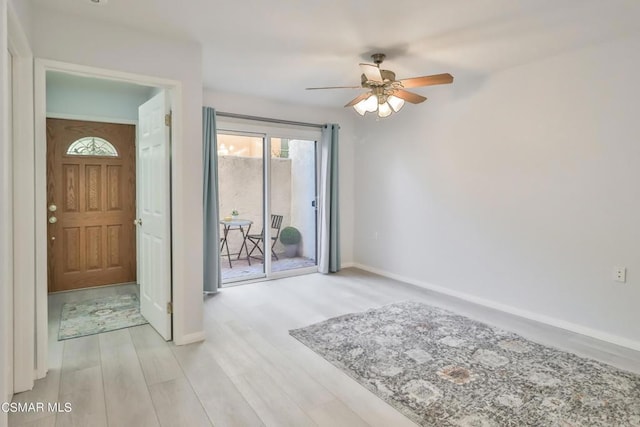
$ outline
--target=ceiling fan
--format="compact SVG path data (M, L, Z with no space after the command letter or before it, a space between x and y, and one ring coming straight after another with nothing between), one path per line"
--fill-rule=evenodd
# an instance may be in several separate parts
M394 72L387 70L380 69L380 65L384 60L386 55L382 53L377 53L372 55L374 64L363 63L359 64L363 72L360 86L313 87L306 90L331 89L350 89L364 88L369 90L352 100L344 107L354 107L356 112L363 116L368 112L377 112L378 117L386 117L400 110L406 101L415 104L423 102L428 98L405 90L409 88L443 84L449 84L453 82L453 76L447 73L397 80Z

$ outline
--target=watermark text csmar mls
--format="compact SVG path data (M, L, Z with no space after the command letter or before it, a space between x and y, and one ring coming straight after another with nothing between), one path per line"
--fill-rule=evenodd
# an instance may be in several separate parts
M0 406L0 411L7 413L40 413L44 412L63 413L67 413L72 411L72 406L70 402L3 402Z

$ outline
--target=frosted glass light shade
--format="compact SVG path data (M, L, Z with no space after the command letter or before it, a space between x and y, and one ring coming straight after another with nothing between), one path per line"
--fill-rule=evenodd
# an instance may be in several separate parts
M354 110L359 114L362 116L364 116L367 111L366 103L367 99L364 99L354 105L353 106Z
M382 118L386 117L392 114L392 109L389 103L385 102L385 103L379 105L378 110L378 116Z
M397 113L404 106L405 102L404 100L398 97L392 95L388 97L387 101L393 110L393 111Z
M365 107L367 112L373 112L377 110L378 106L378 97L375 95L371 95L370 97L366 99L365 103Z

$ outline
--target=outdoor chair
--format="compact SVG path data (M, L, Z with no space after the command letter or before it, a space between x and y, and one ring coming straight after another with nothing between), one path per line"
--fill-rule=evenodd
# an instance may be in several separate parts
M228 245L224 244L227 242L225 242L223 237L220 237L220 245L221 243L220 250L220 257L227 256L229 265L229 268L232 268L231 259L231 257L229 253ZM226 246L227 251L227 255L223 254L223 251L225 247Z
M278 261L278 257L274 250L275 245L278 239L283 218L283 215L271 215L271 230L272 228L271 238L272 242L271 247L271 252L273 257ZM257 249L264 259L264 251L260 248L260 244L264 239L264 226L260 234L247 234L247 240L253 245L249 253L249 257L252 257L253 252ZM257 256L253 256L253 258L258 258Z

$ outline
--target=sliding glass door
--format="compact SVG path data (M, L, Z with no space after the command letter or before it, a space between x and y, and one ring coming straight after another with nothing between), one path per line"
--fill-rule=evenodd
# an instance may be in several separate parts
M317 271L317 261L318 151L316 147L321 132L302 129L276 129L253 123L222 123L218 127L218 175L219 179L222 283L227 286L256 279L280 277Z
M299 139L271 138L271 175L270 188L271 212L275 215L283 215L283 223L279 230L273 230L276 234L275 247L271 269L272 273L303 269L317 266L317 181L316 160L317 156L316 141Z

